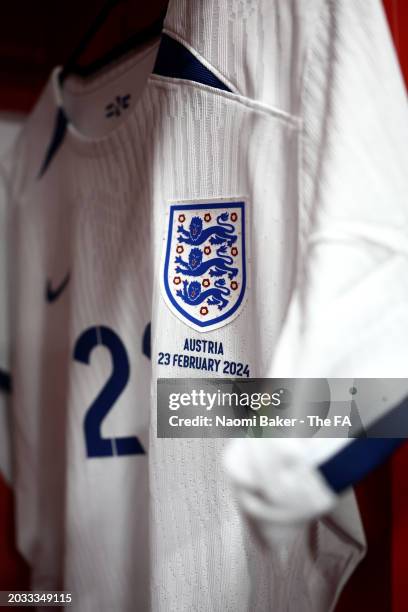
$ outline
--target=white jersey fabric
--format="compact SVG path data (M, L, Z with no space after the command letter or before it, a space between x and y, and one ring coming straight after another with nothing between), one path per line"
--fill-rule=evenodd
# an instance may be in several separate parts
M9 204L13 306L12 311L12 359L15 474L14 481L17 504L17 536L19 548L32 567L32 589L72 589L75 608L79 610L148 609L147 456L147 428L150 369L150 349L146 342L148 324L150 320L149 281L141 258L127 256L129 278L137 284L137 306L125 300L125 305L108 317L109 304L84 277L80 286L80 317L72 313L69 297L77 274L72 272L72 249L82 261L82 247L76 248L77 206L87 216L100 196L105 203L108 217L116 197L116 189L108 178L109 190L101 195L96 184L90 184L88 208L79 197L78 168L88 176L83 164L87 156L76 158L73 175L63 159L54 166L64 139L65 121L58 103L57 71L53 75L11 152L3 161ZM79 123L86 107L89 126L99 122L101 130L110 130L128 108L121 103L112 115L110 106L119 94L131 95L148 61L149 69L157 47L155 42L151 47L95 80L65 84L73 93L69 100ZM88 244L90 257L87 275L98 274L97 267L107 265L99 256L110 259L109 242L116 251L116 240L100 238L99 229L95 245ZM102 433L91 420L85 431L85 418L94 404L96 417L104 421ZM131 347L124 349L118 334L122 324L132 339ZM100 458L92 443L101 435L107 439L108 450L103 449ZM117 398L118 413L107 415ZM119 289L123 299L131 287ZM75 342L71 344L71 335L81 330ZM92 231L92 224L80 222ZM120 88L125 78L127 90ZM117 274L112 270L110 283Z
M364 552L364 536L353 497L346 497L335 513L298 536L288 551L290 562L258 545L239 513L222 466L223 440L166 440L156 438L156 381L158 377L244 376L261 377L270 373L277 343L298 290L313 281L302 274L314 217L324 215L335 189L337 213L350 212L351 201L362 224L377 193L400 196L400 183L383 171L382 145L398 166L400 138L393 112L400 81L379 0L304 1L172 0L155 69L149 77L157 46L153 45L127 64L85 87L75 80L61 87L55 71L44 98L46 129L33 115L30 145L22 144L27 161L10 181L14 271L13 386L19 545L34 568L34 587L72 590L75 610L264 611L326 612L333 608L343 585ZM152 363L142 344L152 320ZM396 223L394 215L380 217L385 230ZM150 404L150 444L147 433ZM150 558L146 547L149 526ZM336 177L332 191L325 188Z
M270 372L270 376L384 378L406 378L408 369L405 342L408 326L406 303L408 294L406 237L408 222L408 153L405 144L408 137L408 112L406 91L398 64L378 6L369 1L360 12L345 1L328 13L334 28L330 35L331 71L331 81L308 79L304 100L326 111L322 122L317 113L304 122L303 145L303 173L304 188L296 286ZM317 185L310 180L310 165L319 164L320 179ZM373 410L362 414L365 424L382 415L381 411ZM324 59L316 56L318 44L310 56L312 71ZM322 138L327 146L322 150Z
M382 9L378 2L275 2L266 4L262 19L256 7L241 3L240 19L232 20L236 3L227 3L213 12L211 36L200 37L196 7L188 12L194 32L192 45L246 96L260 101L268 108L244 108L226 94L217 96L226 118L222 120L224 135L231 124L231 134L226 136L232 167L218 186L219 173L213 169L210 187L199 185L203 196L247 195L250 228L250 283L246 306L234 321L207 335L223 343L225 359L250 365L251 376L289 376L294 372L273 356L289 311L311 295L306 314L312 317L320 312L319 299L325 304L324 278L329 277L328 294L357 286L357 277L348 276L349 286L341 283L343 276L322 257L326 275L315 279L319 271L309 253L313 245L316 218L331 222L327 213L364 225L380 207L382 230L395 226L403 213L406 170L404 144L399 128L405 105L402 84ZM223 441L157 440L153 413L151 447L153 511L154 599L159 609L332 610L340 589L364 549L364 542L353 499L344 497L334 516L311 527L306 545L301 536L289 550L290 572L274 554L262 556L249 536L224 483L219 463ZM157 291L153 324L158 340L152 355L180 353L190 334L162 308ZM219 131L212 137L214 168L226 168L225 145ZM290 364L297 359L298 336L287 329L281 350ZM373 264L378 250L357 232L359 259ZM158 376L187 376L185 369L158 366ZM176 192L174 199L191 199L193 185ZM207 176L205 160L200 156L198 180ZM290 115L285 119L264 114L278 109ZM358 371L341 373L349 378L368 369L362 363ZM313 376L329 375L326 369L314 368ZM393 215L387 216L385 201L392 201ZM173 326L166 343L161 330ZM190 139L192 143L207 137L201 132ZM187 31L171 23L180 37ZM393 114L394 104L397 108L390 123L382 118ZM184 517L190 520L187 540ZM364 292L354 299L364 304ZM322 242L336 240L329 233ZM241 118L228 122L233 112ZM337 350L335 341L331 346L334 358ZM315 330L319 333L319 320L316 315ZM387 290L385 277L379 286ZM343 267L354 268L347 259ZM252 41L240 47L240 40ZM224 53L216 55L222 43Z

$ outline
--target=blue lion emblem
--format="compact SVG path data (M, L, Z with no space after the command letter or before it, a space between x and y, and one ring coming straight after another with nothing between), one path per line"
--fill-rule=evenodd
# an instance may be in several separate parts
M182 224L178 226L177 231L179 233L178 240L179 243L185 243L189 245L200 245L204 243L209 239L209 241L212 245L227 243L229 247L237 241L237 237L234 233L235 229L233 225L227 222L230 214L225 212L217 217L217 225L207 228L203 230L203 220L199 217L192 217L189 227L187 231Z
M164 300L173 313L186 324L199 331L208 331L221 327L234 319L240 312L245 300L248 284L246 230L246 201L224 199L220 201L176 202L170 206L168 228L162 267L162 289Z
M177 291L177 295L183 299L183 301L190 305L198 305L206 301L210 305L217 305L219 310L222 310L228 303L224 296L230 296L230 290L225 285L225 279L220 279L214 282L215 287L202 291L201 284L197 281L188 282L187 280L183 280L183 289Z
M209 275L212 277L218 277L228 273L229 280L237 276L239 269L230 265L234 261L232 257L224 254L227 248L225 245L218 248L217 253L218 256L203 262L203 253L201 249L197 248L193 248L190 252L188 262L184 260L178 255L175 259L175 263L179 264L175 269L176 273L192 276L202 276L209 270Z

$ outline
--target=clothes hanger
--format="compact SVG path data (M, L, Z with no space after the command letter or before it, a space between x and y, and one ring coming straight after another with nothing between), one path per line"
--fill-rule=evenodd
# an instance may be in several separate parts
M163 11L159 17L150 25L132 35L124 41L114 47L101 57L86 65L81 65L79 62L80 58L95 36L109 17L112 11L121 4L126 2L126 0L108 0L70 57L61 71L59 77L61 85L65 81L68 76L73 75L79 76L84 78L89 77L135 48L160 35L162 31L166 11Z

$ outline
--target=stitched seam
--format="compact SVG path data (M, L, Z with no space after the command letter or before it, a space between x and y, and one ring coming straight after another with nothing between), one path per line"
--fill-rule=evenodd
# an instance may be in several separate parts
M299 130L302 126L302 122L300 118L287 113L284 111L264 104L241 95L228 92L206 85L192 81L188 79L182 79L162 76L154 74L150 77L152 84L159 85L181 85L193 89L200 89L211 94L228 99L230 101L262 113L272 116L277 120L292 128Z
M302 240L307 225L307 216L311 212L305 210L304 186L305 164L305 131L303 127L299 135L298 168L298 179L299 229L298 227L300 249L299 250L299 275L304 274L304 270L302 270L302 262L306 254L305 250L302 252L306 247ZM310 28L308 44L305 50L304 59L300 81L299 111L299 116L304 127L304 98L307 86L309 82L309 75L311 67L311 62L310 58L313 52L314 43L322 18L321 6L319 6L313 18Z

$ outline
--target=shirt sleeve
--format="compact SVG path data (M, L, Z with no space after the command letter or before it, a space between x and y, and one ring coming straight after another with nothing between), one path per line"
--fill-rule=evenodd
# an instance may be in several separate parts
M271 377L407 377L408 369L408 117L405 89L380 0L339 0L323 3L309 45L301 87L301 114L303 123L299 159L299 247L296 285L274 359Z

